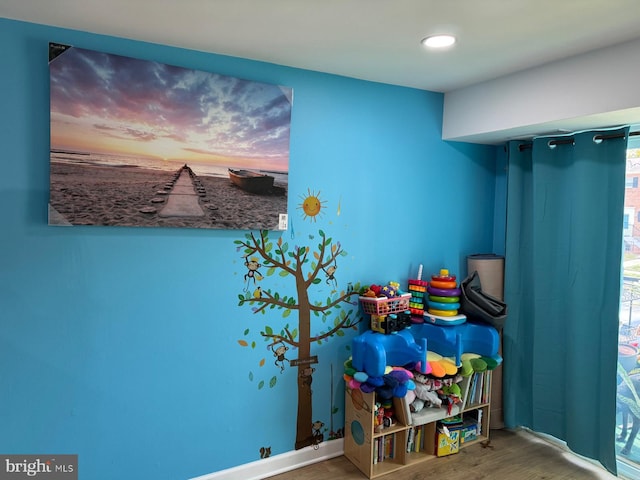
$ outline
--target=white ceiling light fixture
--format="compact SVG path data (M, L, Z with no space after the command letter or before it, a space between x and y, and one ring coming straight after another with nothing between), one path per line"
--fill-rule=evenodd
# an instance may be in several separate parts
M423 38L421 42L423 46L432 49L440 49L450 47L456 43L456 37L452 35L446 34L437 34L439 35L434 35Z

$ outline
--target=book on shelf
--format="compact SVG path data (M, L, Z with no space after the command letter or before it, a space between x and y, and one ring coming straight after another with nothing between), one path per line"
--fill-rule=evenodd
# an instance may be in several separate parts
M406 452L409 452L408 453L412 452L414 447L415 433L415 427L411 427L413 428L409 428L407 435L407 443Z
M388 435L384 435L376 438L373 442L373 464L381 463L388 459L393 459L396 455L396 434L392 434Z
M484 404L489 402L491 379L491 374L490 370L485 372L477 372L472 375L470 382L467 399L467 405Z
M373 443L373 463L374 465L378 463L378 442L376 439Z
M426 428L425 424L420 426L414 427L409 428L407 435L407 442L406 449L407 453L418 453L424 450L425 441L426 433Z

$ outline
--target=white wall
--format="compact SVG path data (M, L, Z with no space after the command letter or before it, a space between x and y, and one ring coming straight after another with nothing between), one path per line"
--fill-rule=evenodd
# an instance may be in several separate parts
M559 130L573 131L582 129L640 123L640 39L615 46L601 49L447 93L444 100L443 139L479 143L498 144L513 138L523 138L546 133L555 133Z

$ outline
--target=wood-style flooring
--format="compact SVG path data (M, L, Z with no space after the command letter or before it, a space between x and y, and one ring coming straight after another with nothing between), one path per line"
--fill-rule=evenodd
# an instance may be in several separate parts
M491 439L488 445L477 443L462 449L459 453L446 457L432 459L377 478L384 480L549 480L586 480L617 479L602 468L578 457L528 431L512 431L501 429L491 431ZM271 480L362 480L366 478L346 457L341 456L268 478Z

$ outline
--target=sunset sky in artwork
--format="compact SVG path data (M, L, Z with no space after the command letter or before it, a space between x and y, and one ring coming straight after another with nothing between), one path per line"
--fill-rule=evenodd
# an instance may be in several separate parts
M138 155L155 159L282 171L288 170L292 93L290 88L244 80L227 76L72 47L50 62L51 108L51 150Z

